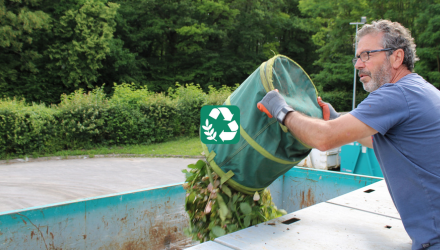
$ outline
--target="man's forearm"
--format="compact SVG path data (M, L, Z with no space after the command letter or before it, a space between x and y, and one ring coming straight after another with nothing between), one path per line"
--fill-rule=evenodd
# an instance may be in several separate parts
M337 146L333 146L331 135L331 128L329 122L319 119L309 117L298 112L290 112L286 117L284 122L285 124L293 135L302 142L311 147L316 148L322 151L330 149Z
M284 99L277 90L272 90L266 94L262 100L257 104L257 108L261 111L267 114L269 118L275 117L281 124L285 124L289 130L297 139L306 144L319 150L324 151L350 143L354 141L377 133L378 132L350 114L339 116L334 110L331 105L323 102L318 98L319 105L323 108L323 116L327 121L306 116L297 111L294 111L292 107L289 107ZM329 111L333 111L334 111L333 119L331 113L329 118ZM327 112L324 111L325 107Z
M307 145L314 148L324 151L347 144L352 142L372 135L378 132L376 131L353 116L349 114L345 115L333 120L327 121L310 117L295 111L288 113L284 121L284 123L295 137Z

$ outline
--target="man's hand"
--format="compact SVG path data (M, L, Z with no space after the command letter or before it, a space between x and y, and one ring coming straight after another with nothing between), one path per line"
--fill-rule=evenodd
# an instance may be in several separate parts
M322 109L323 113L323 119L327 121L328 120L332 120L337 118L341 115L338 113L337 113L330 103L329 103L322 101L321 97L318 97L317 100L319 105Z
M285 115L289 112L294 111L285 101L283 97L279 94L278 90L275 89L267 93L263 99L257 104L257 108L261 111L267 114L269 118L276 117L279 122L284 125L284 121Z

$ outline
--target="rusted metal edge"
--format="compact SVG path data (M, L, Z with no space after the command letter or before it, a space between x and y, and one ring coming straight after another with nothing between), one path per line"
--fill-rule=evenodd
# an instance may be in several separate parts
M373 176L366 175L356 174L345 172L335 171L331 170L327 170L315 169L304 167L294 166L294 168L302 169L306 170L310 170L320 172L327 172L337 174L343 176L354 176L365 177L371 179L378 179L382 180L385 178L381 177Z
M164 188L176 186L182 186L183 182L178 182L180 183L177 183L166 185L152 187L141 189L127 191L105 195L86 198L77 199L64 202L62 202L50 204L40 206L30 207L24 209L12 210L8 211L0 212L0 216L10 214L20 213L31 210L40 209L65 205L75 203L86 201L88 201L105 198L124 195L127 194L142 192L155 189L159 189Z

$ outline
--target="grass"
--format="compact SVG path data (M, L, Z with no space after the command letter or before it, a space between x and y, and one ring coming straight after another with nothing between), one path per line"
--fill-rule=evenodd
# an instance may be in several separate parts
M90 149L72 150L67 150L59 151L55 153L42 155L35 154L27 156L34 158L40 157L63 156L68 156L87 155L92 158L96 155L121 154L149 155L153 155L157 157L164 156L162 157L173 156L202 156L201 152L203 151L199 137L180 137L175 140L161 143L146 145L129 145L98 147ZM17 158L25 158L26 156L20 156Z

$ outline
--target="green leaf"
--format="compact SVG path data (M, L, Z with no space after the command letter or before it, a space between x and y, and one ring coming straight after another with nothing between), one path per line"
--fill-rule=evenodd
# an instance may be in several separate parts
M188 202L188 204L193 202L196 196L195 192L191 192L189 196L188 197L187 204Z
M228 213L228 210L225 204L222 205L221 203L220 206L219 214L222 221L225 221Z
M236 194L234 194L232 198L232 203L235 204L238 198L238 195Z
M236 231L237 231L237 227L238 228L236 224L228 224L227 227L229 233Z
M240 209L243 214L247 215L252 213L252 209L250 205L248 204L249 203L244 202L240 203Z
M190 172L186 172L188 173L185 173L187 179L188 179L194 175L194 174Z
M205 161L201 160L198 160L196 164L196 168L198 169L202 169L206 164Z
M230 208L232 212L235 212L236 211L236 207L235 204L231 203L228 204L230 204Z
M267 207L267 212L270 214L272 214L272 208L271 207Z
M225 221L226 219L226 217L228 213L228 209L225 202L224 201L221 195L219 195L218 194L217 199L219 206L220 210L219 208L219 214L222 221Z
M244 219L244 225L245 227L249 227L251 219L251 215L247 215Z
M226 234L225 230L219 226L214 226L212 229L212 233L217 237L218 237L222 236Z
M228 204L230 199L226 194L219 192L219 195L221 195L224 201L224 202Z
M259 212L260 210L260 206L253 206L252 209L253 213Z
M252 218L252 224L254 225L258 224L258 218L254 218L253 220Z
M196 176L197 175L192 175L185 180L188 182L192 182Z
M191 232L191 228L187 228L189 227L185 228L184 229L184 234L187 236L191 236L192 230Z
M224 184L223 184L221 188L221 189L224 193L230 197L232 196L231 190Z

